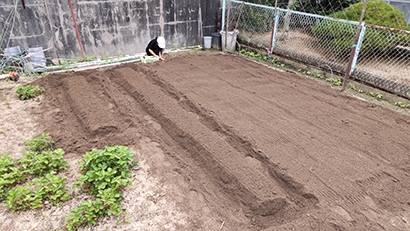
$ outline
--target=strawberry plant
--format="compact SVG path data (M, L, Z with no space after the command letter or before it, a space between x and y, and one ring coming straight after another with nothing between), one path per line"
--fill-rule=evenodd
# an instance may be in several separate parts
M44 133L41 135L31 140L26 140L24 141L27 148L28 146L29 150L36 152L40 152L44 150L50 150L54 149L54 145L55 145L54 141L49 138L49 133Z
M13 189L9 191L6 202L6 206L10 208L14 211L19 210L34 209L39 208L43 206L44 201L48 200L52 205L58 205L60 201L65 201L69 199L68 191L64 184L67 179L55 175L54 176L55 172L51 172L43 177L36 178L24 185Z
M67 218L68 222L66 222L64 229L71 231L75 230L82 225L92 225L96 224L97 220L107 215L118 215L122 212L121 205L116 199L112 198L105 200L98 197L95 201L89 200L84 202L69 213L66 218Z
M87 152L82 160L80 170L83 175L79 178L81 179L75 183L76 188L82 186L82 189L88 192L92 195L95 196L99 195L99 192L108 188L114 188L120 190L127 186L131 181L130 177L131 173L129 166L133 156L128 147L122 146L115 146L113 147L107 147L103 150L94 149L90 152Z
M45 133L31 140L26 140L25 143L29 150L25 151L23 154L23 158L19 159L18 161L24 173L32 175L37 175L42 176L52 171L57 172L67 169L68 163L63 159L64 151L61 149L54 149L54 141L49 138L49 133Z
M4 154L0 153L0 176L1 174L0 183L0 201L5 199L10 189L11 188L16 184L24 180L25 180L26 177L21 170L17 167L16 167L14 159L9 156L8 154Z
M38 86L29 85L25 86L19 86L16 91L16 92L21 100L24 100L36 97L37 96L44 92L44 89L42 89Z
M56 149L52 151L45 151L37 152L29 150L24 152L22 158L18 160L24 172L31 175L37 175L42 176L53 171L58 172L62 170L66 170L68 167L68 163L64 159L63 154L64 156L64 151L61 149Z
M111 147L107 147L103 150L94 149L86 153L81 161L79 170L82 174L79 180L75 183L73 187L80 188L84 191L96 197L95 201L89 200L84 202L79 206L70 212L66 217L65 230L75 230L82 225L92 225L96 223L99 218L108 215L119 215L122 211L120 202L123 197L121 192L125 187L131 183L131 173L130 168L135 166L136 162L131 162L133 156L128 147L122 146L115 146Z

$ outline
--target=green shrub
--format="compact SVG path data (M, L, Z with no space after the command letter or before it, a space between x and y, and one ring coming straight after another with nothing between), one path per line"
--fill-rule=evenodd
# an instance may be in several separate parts
M321 23L312 27L313 33L326 45L339 54L344 55L349 53L354 42L354 38L357 30L356 26L342 22L325 20ZM409 30L410 26L406 22L403 13L396 8L381 0L369 0L364 19L364 23L375 25L405 30ZM390 32L390 31L367 28L360 52L364 54L372 52L377 53L386 53L390 51L398 45L410 43L410 35ZM331 14L330 17L338 18L353 21L359 21L364 2L360 2L350 6L343 11L341 11Z
M328 15L335 12L340 11L348 7L353 4L360 2L362 0L322 0L318 1L316 0L295 0L291 7L291 9L293 9L297 11L300 11L315 14L324 15Z
M21 100L24 100L36 97L37 96L44 92L45 91L38 86L26 85L28 86L19 86L16 92Z
M272 19L274 14L274 11L270 9L260 8L257 9L254 7L247 6L245 5L242 10L244 12L241 14L240 25L239 29L245 31L253 33L263 33L267 32L271 30L272 23ZM232 25L233 28L236 25ZM240 9L240 7L237 8Z

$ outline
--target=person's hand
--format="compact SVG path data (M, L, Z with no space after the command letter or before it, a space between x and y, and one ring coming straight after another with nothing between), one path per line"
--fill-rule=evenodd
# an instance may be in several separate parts
M159 57L160 60L164 61L166 60L162 57Z

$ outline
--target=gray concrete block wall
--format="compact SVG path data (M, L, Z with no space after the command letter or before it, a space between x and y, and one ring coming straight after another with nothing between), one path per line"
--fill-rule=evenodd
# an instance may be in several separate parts
M220 0L72 0L81 39L86 55L100 57L106 55L113 56L123 54L130 55L144 51L149 40L157 36L165 36L167 43L167 48L185 47L202 43L201 28L203 35L210 35L217 30L217 17L220 4ZM18 0L18 6L9 47L18 45L23 49L40 46L45 49L50 48L46 53L48 57L65 59L82 57L77 38L68 0L25 0L25 10L21 4L21 0ZM0 28L4 28L6 19L14 6L16 0L0 0ZM202 15L202 29L200 25L200 20L199 15ZM198 13L201 7L201 14Z

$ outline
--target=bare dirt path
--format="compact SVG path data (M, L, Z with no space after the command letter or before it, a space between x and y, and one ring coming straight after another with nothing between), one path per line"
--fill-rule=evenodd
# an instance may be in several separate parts
M130 213L125 224L113 224L113 219L106 219L90 230L350 230L410 230L409 160L410 138L409 134L410 118L372 103L355 98L311 79L291 73L272 69L240 57L229 55L202 53L198 55L169 55L166 61L143 65L138 63L125 64L112 68L65 74L54 74L34 81L46 90L37 111L39 131L48 131L57 143L74 160L92 148L102 148L107 145L129 145L137 154L136 159L142 161L142 171L135 173L136 180L126 193L125 207ZM147 192L162 193L158 201L147 200ZM144 185L148 180L153 188ZM66 174L75 179L75 174Z

